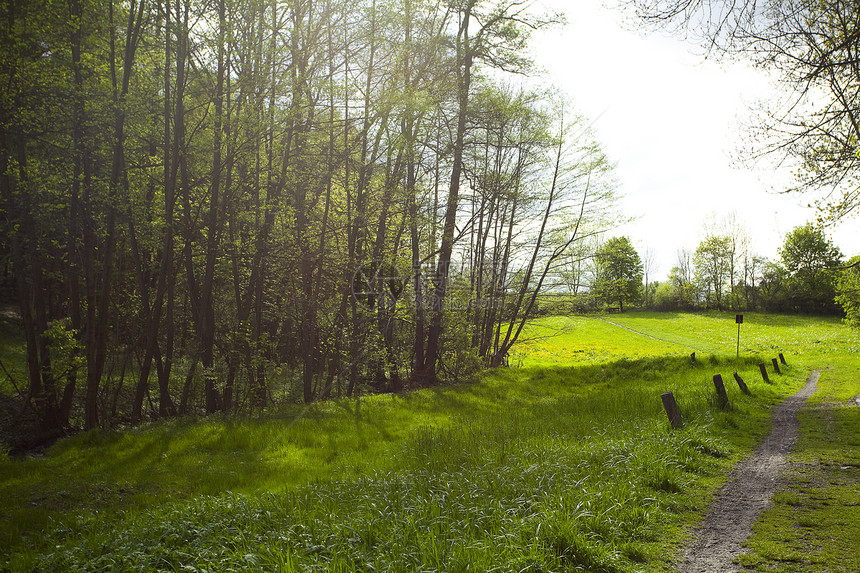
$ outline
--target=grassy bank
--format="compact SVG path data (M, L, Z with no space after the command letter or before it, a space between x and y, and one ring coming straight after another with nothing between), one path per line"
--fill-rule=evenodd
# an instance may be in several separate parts
M479 383L420 391L399 396L374 396L294 408L256 420L174 420L122 433L88 433L58 443L42 459L0 461L0 545L8 569L58 570L318 570L455 571L521 570L666 571L673 550L683 539L685 526L695 521L729 466L767 433L771 406L801 386L810 368L825 360L839 370L857 348L857 336L833 320L746 316L740 361L735 359L735 315L628 315L597 318L557 317L536 322L512 362L521 366L489 373ZM754 392L748 397L728 383L731 410L715 408L711 375L721 373L728 382L737 369ZM685 416L685 429L670 432L659 396L673 390ZM784 351L791 365L769 385L761 381L757 363ZM694 350L699 358L694 365L687 356Z

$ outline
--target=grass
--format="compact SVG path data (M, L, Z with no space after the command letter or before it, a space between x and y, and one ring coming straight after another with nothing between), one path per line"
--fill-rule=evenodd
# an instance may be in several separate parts
M678 356L684 354L687 347L682 343L665 342L630 332L622 332L607 320L616 320L619 315L613 315L605 320L581 316L549 317L531 324L519 343L511 352L510 364L525 367L541 366L545 367L568 366L575 364L643 358L647 357Z
M687 313L632 312L601 317L550 317L533 324L522 343L512 351L511 364L525 366L579 363L596 360L615 360L621 358L638 358L647 356L686 355L696 351L698 357L717 356L725 359L735 357L738 350L738 326L735 322L735 314L725 312ZM852 352L860 352L860 341L838 318L745 313L740 330L740 356L745 357L760 357L768 361L779 352L790 352L793 359L819 367L831 357L837 360ZM618 326L628 329L628 334L619 333Z
M91 432L62 441L40 459L0 461L0 566L15 570L514 571L666 571L688 525L695 523L733 462L748 454L769 429L770 407L802 385L810 365L826 358L840 369L857 345L857 335L832 321L765 317L740 361L725 349L719 334L734 329L734 315L670 315L624 314L606 318L639 333L593 318L549 318L530 325L528 341L511 361L522 366L488 373L479 383L419 391L399 396L372 396L289 409L261 419L174 420L124 432ZM762 382L756 365L775 351L785 352L790 366L769 385ZM658 396L668 390L674 391L685 417L685 429L671 432ZM731 409L715 409L711 376L719 372L727 382ZM737 369L753 391L745 397L730 380ZM693 365L687 355L695 349L701 358ZM812 344L811 339L826 341L827 351Z

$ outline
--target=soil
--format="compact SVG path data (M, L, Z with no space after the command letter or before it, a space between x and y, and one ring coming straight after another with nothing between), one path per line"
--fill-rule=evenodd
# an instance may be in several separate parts
M761 512L767 508L781 476L789 466L788 456L798 435L799 423L796 414L814 392L821 370L812 371L803 388L780 404L774 409L771 433L749 458L737 466L730 474L727 482L718 492L701 526L695 530L692 542L684 552L677 566L679 573L737 573L741 567L732 561L743 552L742 544L749 536L753 525Z

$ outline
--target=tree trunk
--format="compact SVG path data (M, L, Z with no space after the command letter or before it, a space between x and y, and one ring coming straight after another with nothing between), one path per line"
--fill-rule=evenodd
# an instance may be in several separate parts
M459 113L455 138L453 162L448 195L444 227L435 277L435 287L425 355L423 366L416 374L419 385L428 385L436 382L436 370L441 351L440 344L444 304L453 248L456 218L458 206L469 98L473 57L473 52L470 44L469 27L471 16L472 2L467 2L462 16L457 40L458 92Z
M218 0L217 6L218 16L218 53L215 91L213 99L214 112L213 148L209 207L207 218L207 236L204 272L201 285L199 336L201 347L201 361L204 373L205 410L208 414L221 410L223 399L217 388L214 370L215 314L214 305L214 275L218 254L221 230L219 205L222 179L222 139L224 96L226 15L224 0Z
M125 44L122 59L122 79L118 83L115 67L116 43L114 29L111 25L111 74L113 81L113 108L112 159L109 186L110 200L107 206L107 219L102 250L97 251L104 253L100 270L96 271L90 256L86 265L87 293L86 349L87 371L85 406L85 427L89 430L98 426L98 392L106 358L109 317L109 307L116 240L117 199L121 190L124 196L128 196L128 182L125 160L125 107L138 43L144 19L145 2L140 0L131 4L128 13L128 20L125 32ZM95 253L96 240L91 215L85 218L89 230L85 232L85 244L89 243L88 253ZM109 6L111 24L113 21L113 2ZM92 203L88 197L86 210L92 209Z

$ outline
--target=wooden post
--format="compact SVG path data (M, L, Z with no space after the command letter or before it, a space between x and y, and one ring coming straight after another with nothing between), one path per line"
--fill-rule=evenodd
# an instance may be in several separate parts
M666 392L661 395L661 399L665 410L669 419L672 428L676 429L681 428L683 424L680 411L672 392Z
M784 365L787 365L787 363L782 352L778 354L780 362Z
M738 326L737 342L736 357L737 358L739 358L739 344L741 324L743 323L743 315L741 314L737 314L736 317L736 322Z
M713 376L713 380L717 394L718 404L721 409L725 409L729 407L729 402L725 387L722 379L720 374L718 374Z
M761 374L763 379L765 383L770 383L769 377L767 373L766 368L764 363L759 363L758 367L759 366Z
M775 373L777 374L781 374L777 358L773 358L772 361L773 368Z
M738 384L741 391L746 395L750 395L751 393L748 387L736 371L733 375L735 379Z
M694 351L692 354L691 352L690 358L691 364L695 364L696 362L696 354Z

